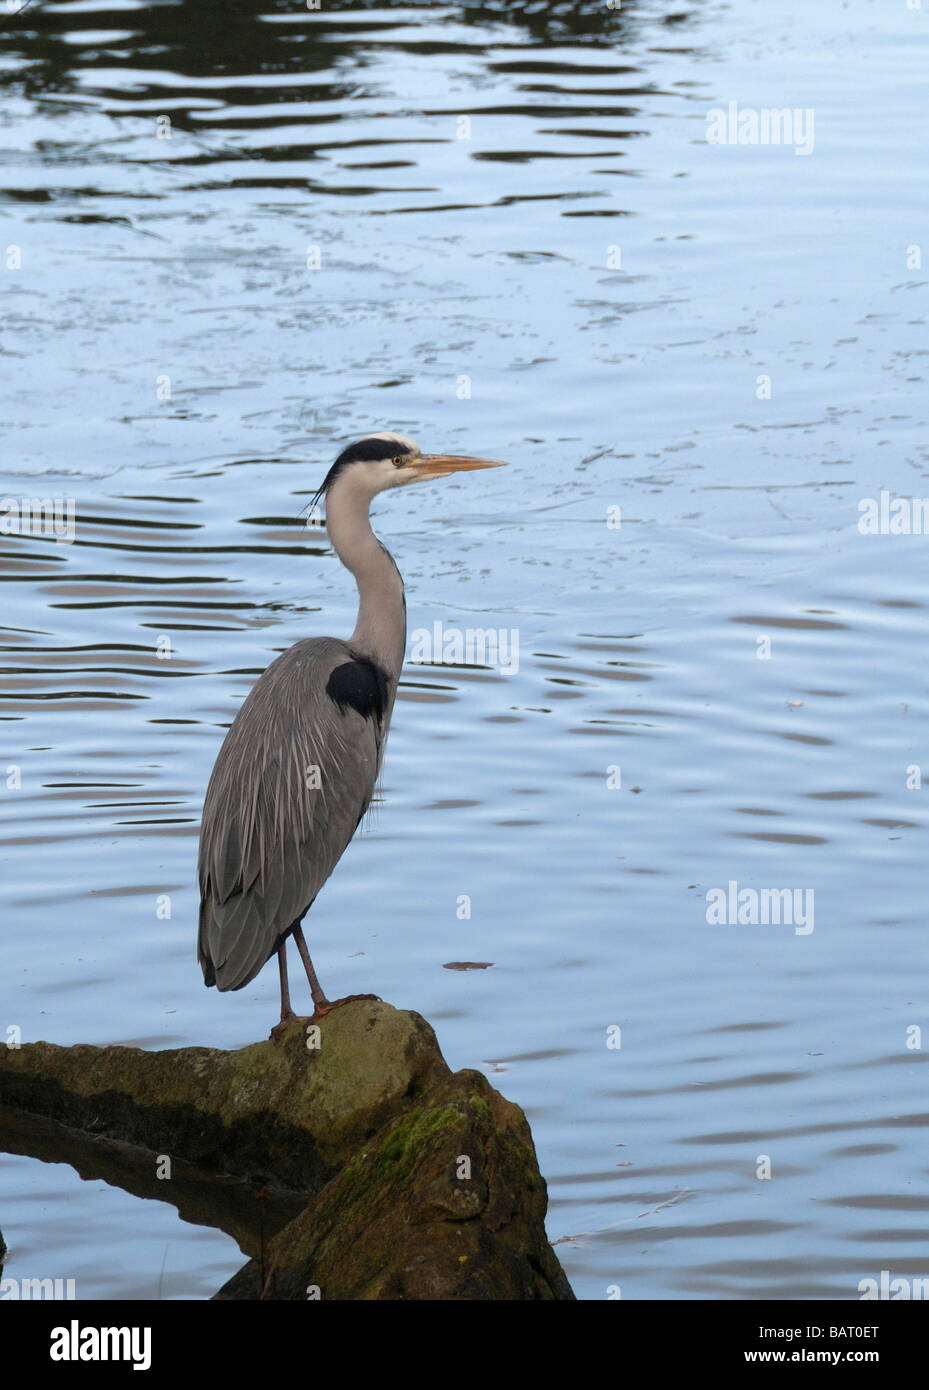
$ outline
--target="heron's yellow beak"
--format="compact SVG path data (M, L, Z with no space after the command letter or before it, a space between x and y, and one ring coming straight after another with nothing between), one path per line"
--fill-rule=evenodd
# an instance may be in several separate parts
M406 465L417 479L427 479L447 476L455 472L502 466L506 466L505 462L479 457L430 454L414 458Z

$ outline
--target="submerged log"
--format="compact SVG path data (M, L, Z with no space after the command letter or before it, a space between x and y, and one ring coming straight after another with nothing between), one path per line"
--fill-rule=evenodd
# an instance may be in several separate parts
M418 1015L379 1002L357 1001L334 1010L308 1032L294 1024L282 1038L229 1052L201 1047L155 1052L123 1047L58 1047L42 1042L0 1052L0 1104L16 1113L16 1124L0 1122L0 1147L70 1161L79 1171L175 1204L184 1218L227 1229L252 1259L215 1297L226 1299L572 1299L572 1292L544 1232L546 1193L526 1118L476 1071L449 1072L430 1025Z

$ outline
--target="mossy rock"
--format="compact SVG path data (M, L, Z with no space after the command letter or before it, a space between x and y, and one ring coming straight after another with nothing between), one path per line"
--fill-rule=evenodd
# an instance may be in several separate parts
M235 1298L352 1300L550 1300L574 1297L545 1235L546 1188L537 1164L529 1127L520 1109L502 1098L479 1072L461 1071L431 1091L416 1108L381 1130L268 1246L264 1259L254 1259L215 1296L219 1299Z
M301 1027L293 1025L280 1041L260 1042L232 1052L198 1047L152 1052L136 1048L77 1046L64 1048L41 1042L0 1051L0 1103L79 1129L141 1145L169 1156L276 1187L312 1193L325 1183L387 1119L414 1105L418 1094L450 1075L430 1026L417 1014L397 1010L386 1004L366 1001L346 1004L319 1021L318 1047L306 1048Z
M293 1025L281 1038L230 1052L199 1047L152 1052L134 1048L29 1044L0 1051L0 1104L53 1125L86 1166L88 1145L103 1150L114 1143L173 1158L179 1167L175 1196L171 1182L160 1184L164 1199L205 1212L204 1175L216 1174L218 1215L203 1220L234 1231L246 1253L259 1252L215 1297L225 1299L573 1299L573 1294L545 1235L546 1190L525 1116L474 1070L450 1074L430 1025L418 1015L375 1001L354 1001L325 1016L307 1047L302 1026ZM300 1214L264 1225L268 1239L243 1238L242 1201L227 1189L230 1178L259 1190L300 1196ZM133 1149L131 1179L123 1180L107 1153L114 1180L148 1196ZM44 1157L51 1141L45 1135L35 1153ZM183 1165L197 1166L181 1181Z

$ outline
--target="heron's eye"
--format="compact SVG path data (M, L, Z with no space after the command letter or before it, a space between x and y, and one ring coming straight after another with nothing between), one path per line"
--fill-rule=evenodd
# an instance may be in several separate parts
M395 456L392 460L393 465L398 468L404 466L406 461L406 456Z

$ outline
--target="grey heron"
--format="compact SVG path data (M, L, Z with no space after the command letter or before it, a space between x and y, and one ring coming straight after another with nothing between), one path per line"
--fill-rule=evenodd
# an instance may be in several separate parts
M206 793L200 833L198 874L201 897L197 953L206 985L226 992L247 986L276 952L280 969L281 1021L273 1035L293 1021L287 974L286 941L292 934L308 977L316 1018L335 1008L320 988L302 930L302 921L351 840L372 799L382 760L406 644L406 607L402 580L393 558L371 530L368 507L378 493L414 482L503 464L488 458L423 453L413 441L391 431L366 436L340 452L313 501L325 496L327 532L337 555L356 580L359 602L356 626L350 638L314 637L297 641L267 667L243 702L220 747Z

